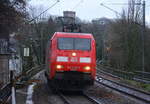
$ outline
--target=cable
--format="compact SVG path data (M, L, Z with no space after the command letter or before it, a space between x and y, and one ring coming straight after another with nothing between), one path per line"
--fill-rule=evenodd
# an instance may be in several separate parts
M61 1L57 0L55 3L48 8L42 12L37 16L31 20L27 22L29 22L29 23L33 21L46 12L53 7L59 2Z
M116 13L117 15L118 13L121 17L121 14L114 10L110 8L102 3L100 5Z
M106 6L102 3L100 5L112 11L121 16L122 16L120 13ZM134 23L140 26L143 26L139 23L135 22Z
M73 10L85 0L81 0L71 9Z
M109 5L130 5L127 3L104 3L102 4ZM134 3L134 5L141 5L143 3L138 2L140 3Z
M107 5L128 5L128 3L104 3Z

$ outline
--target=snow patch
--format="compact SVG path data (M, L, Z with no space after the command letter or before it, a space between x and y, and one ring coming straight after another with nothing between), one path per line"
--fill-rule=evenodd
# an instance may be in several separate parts
M37 84L35 83L31 84L33 85L29 85L27 93L27 97L26 104L34 104L32 100L33 90L34 92L34 86Z

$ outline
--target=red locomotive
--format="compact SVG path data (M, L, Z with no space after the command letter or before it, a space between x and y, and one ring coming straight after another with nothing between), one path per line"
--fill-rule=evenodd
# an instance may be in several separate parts
M74 33L60 32L56 32L51 39L52 40L49 40L47 45L46 62L46 76L51 85L60 89L65 89L69 90L76 89L84 88L88 86L93 85L94 83L96 72L96 58L95 41L92 35L93 34L83 33Z

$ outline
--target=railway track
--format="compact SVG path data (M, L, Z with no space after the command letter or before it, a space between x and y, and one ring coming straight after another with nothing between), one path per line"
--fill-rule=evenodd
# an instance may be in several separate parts
M50 94L53 94L58 96L64 103L65 104L103 104L101 102L95 99L84 92L81 92L77 94L76 92L63 92L59 90L52 88L51 90L49 86L47 86L47 89Z
M138 100L139 100L148 104L150 104L150 93L145 92L132 87L127 86L123 84L121 84L117 82L107 79L101 76L97 75L96 78L96 82L112 89L122 93L126 95L130 96L137 99Z
M122 78L111 74L103 71L98 70L97 72L99 76L100 75L102 77L106 79L107 76L109 76L113 78L113 79L116 78L114 79L119 81L123 79ZM133 88L133 86L128 85L126 84L120 83L116 81L114 81L114 82L122 85L130 88ZM145 93L146 93L150 94L150 93L147 92L141 89L136 88L134 87L135 90ZM113 81L112 79L111 81ZM104 77L103 76L104 74ZM106 75L106 76L105 77L105 75Z
M58 92L58 94L64 102L66 104L103 104L101 102L91 97L85 93L83 93L80 95L70 95L72 96L64 94L60 92Z

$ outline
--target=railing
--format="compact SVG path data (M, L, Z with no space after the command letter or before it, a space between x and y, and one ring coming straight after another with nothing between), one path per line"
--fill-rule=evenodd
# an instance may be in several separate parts
M101 67L101 70L105 71L103 72L111 73L111 74L125 79L134 80L140 81L146 83L150 83L150 73L148 72L143 72L139 71L131 72L123 71L113 68L106 66L102 66L104 65L97 64L97 67Z
M135 73L135 78L139 78L145 80L149 80L150 82L150 73L149 72L145 72L137 71Z
M43 69L45 65L40 65L42 66L37 66L32 68L29 70L25 72L24 71L22 75L20 75L21 82L22 81L26 81L30 79L32 77L37 73Z
M11 92L11 84L10 83L8 84L1 89L0 92L0 103L3 104L7 103L8 101L9 96L10 98Z
M34 67L29 70L22 73L18 76L16 77L15 78L13 83L14 83L16 88L20 88L18 87L23 85L22 84L18 86L17 82L20 81L20 82L24 81L25 84L30 78L43 69L44 65L42 65L40 66ZM1 89L0 90L0 104L6 104L8 102L8 98L10 98L12 91L11 93L12 85L10 82L9 84L8 84ZM24 80L25 77L26 80Z

